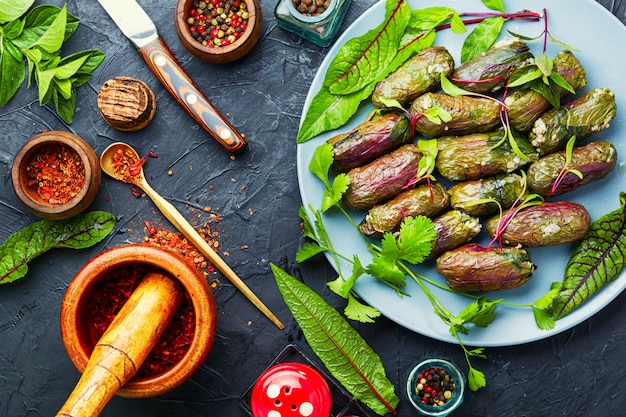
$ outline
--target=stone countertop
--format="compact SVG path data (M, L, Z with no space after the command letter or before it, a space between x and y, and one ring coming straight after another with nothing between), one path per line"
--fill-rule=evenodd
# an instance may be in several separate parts
M170 393L148 399L113 398L101 415L121 417L198 416L225 417L247 416L238 399L284 347L292 342L315 359L300 330L278 292L270 267L273 262L308 285L340 311L346 302L329 291L325 284L336 276L328 261L320 257L299 265L294 258L303 241L298 210L301 204L296 171L296 138L302 109L311 81L328 50L279 28L273 13L275 1L263 0L263 31L259 43L245 58L228 65L210 65L191 56L181 45L173 28L173 1L139 1L155 22L164 41L207 97L251 143L249 149L233 158L202 131L158 82L131 45L95 1L70 1L67 8L82 24L66 45L66 52L96 47L108 55L89 83L78 89L76 114L72 125L63 124L50 105L39 107L36 88L23 86L12 100L0 110L0 174L4 179L0 184L0 241L38 219L20 206L11 186L10 171L15 153L28 138L44 130L68 130L88 140L98 155L113 141L127 141L142 154L152 151L159 156L148 160L145 169L149 182L193 223L210 222L220 244L220 254L286 325L285 331L277 329L220 274L210 274L219 315L217 338L206 362L192 378ZM93 208L113 212L119 218L113 234L98 245L82 250L55 249L30 262L28 276L14 283L0 286L0 416L55 416L80 377L67 355L59 331L59 310L69 280L86 261L107 248L144 239L143 220L169 227L148 197L134 198L129 186L104 177ZM599 416L623 414L626 392L620 382L626 371L622 358L626 341L624 293L590 319L555 336L523 345L485 349L487 359L474 359L473 364L487 375L487 388L468 393L458 416ZM381 358L401 400L396 415L406 417L417 415L401 393L408 368L424 354L449 357L468 370L460 347L412 332L381 316L374 324L351 323ZM146 129L131 133L116 131L106 124L97 111L96 98L100 87L107 79L120 75L134 76L147 83L155 92L158 103L156 117ZM376 1L354 0L341 27L345 28ZM626 4L603 0L599 2L625 22ZM216 223L204 209L208 205L221 219Z

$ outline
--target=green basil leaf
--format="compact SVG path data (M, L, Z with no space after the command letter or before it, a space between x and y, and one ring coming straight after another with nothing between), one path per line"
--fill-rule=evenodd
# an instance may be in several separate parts
M600 217L592 223L586 236L580 241L568 260L564 274L562 291L553 299L553 314L555 319L559 319L565 316L578 307L604 286L615 279L621 272L624 267L624 259L626 255L626 192L620 192L620 208Z
M58 115L64 121L68 124L72 124L76 105L76 95L72 93L69 98L66 99L57 95L55 90L53 89L54 94L53 101Z
M278 287L286 303L312 349L336 380L357 399L362 402L379 415L383 416L391 412L395 414L399 399L396 395L394 386L387 377L382 360L359 334L340 314L311 289L275 265L270 264Z
M72 81L69 79L59 79L55 78L54 81L54 85L56 90L60 93L62 98L68 99L71 97L72 93Z
M10 40L14 39L20 35L24 27L24 21L19 19L7 23L7 25L2 28L2 32L5 38Z
M25 17L25 26L23 34L20 38L20 47L27 48L36 42L48 29L54 22L57 17L62 11L59 7L52 5L44 4L33 8ZM65 32L62 40L65 41L75 32L79 25L79 20L71 14L66 12L66 19Z
M67 19L66 6L65 4L51 24L32 46L37 46L47 52L52 53L59 51L64 41L66 23Z
M87 58L82 61L82 64L76 73L90 73L96 69L100 65L104 59L106 55L102 51L96 50L91 49L82 51L69 55L65 57L60 61L58 66L64 66L67 62L81 60L85 57Z
M377 27L369 31L364 35L351 39L340 49L328 68L325 79L331 93L344 95L359 91L373 82L379 81L388 65L397 53L404 31L409 22L411 10L409 5L403 0L387 0L385 20Z
M35 258L53 248L62 248L83 249L94 245L109 235L113 228L116 220L114 215L107 212L96 211L80 214L66 220L55 220L43 219L27 226L11 235L0 248L0 284L12 282L26 275L28 268L28 263Z
M0 0L0 25L17 19L24 15L33 4L35 0Z
M54 74L56 79L68 79L74 75L78 72L85 61L87 61L88 56L82 56L72 60L62 60L56 68L55 67Z
M26 70L25 63L18 59L16 59L13 53L2 53L0 56L0 106L6 104L15 94L19 89L25 78L26 74ZM4 41L2 45L5 49L10 42Z
M490 17L479 23L466 38L462 46L461 55L461 62L466 62L478 56L490 48L494 43L500 34L506 19L499 17Z
M48 101L50 87L54 78L55 72L53 68L49 70L41 71L36 71L36 76L38 88L39 98L39 102L41 106Z

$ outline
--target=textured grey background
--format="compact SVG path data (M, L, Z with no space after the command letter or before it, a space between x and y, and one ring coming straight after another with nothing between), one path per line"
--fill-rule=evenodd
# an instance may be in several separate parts
M248 56L224 67L204 63L192 57L180 44L173 29L173 0L139 1L156 23L160 33L182 65L210 99L249 140L250 149L233 160L189 118L152 75L134 49L94 0L68 2L68 10L80 19L80 28L67 44L63 54L92 47L106 51L107 57L89 84L79 89L76 117L71 127L63 124L50 107L39 107L35 88L22 88L9 104L0 109L0 241L37 219L18 204L10 182L11 163L19 147L31 136L45 129L68 130L86 139L99 155L109 143L120 140L131 143L142 155L152 149L159 159L150 159L146 171L153 186L192 220L192 208L199 210L208 205L223 218L215 227L228 263L288 326L280 332L223 278L214 292L220 314L217 335L212 352L201 370L177 390L157 398L138 400L114 398L101 415L121 417L194 416L231 417L246 415L237 399L284 346L292 342L311 353L278 292L268 265L271 261L301 279L340 310L344 303L324 286L336 274L322 257L299 266L294 257L302 242L298 211L300 200L296 176L296 133L309 84L327 51L277 27L273 12L275 1L263 0L263 31L260 41ZM53 250L31 263L28 276L16 283L0 286L0 416L54 416L75 385L79 376L64 350L59 331L59 307L69 280L88 259L106 248L142 239L143 220L163 222L150 200L133 198L127 186L105 177L93 208L111 211L119 217L114 236L91 249L78 251ZM624 415L626 367L623 362L626 333L623 327L625 294L587 321L555 337L521 346L487 349L488 360L474 360L475 366L485 372L489 386L475 393L468 392L465 403L455 416L597 416ZM407 331L382 317L374 324L353 324L381 358L399 396L407 369L420 357L428 354L449 356L466 369L460 348ZM96 111L96 95L104 80L120 75L134 76L146 82L156 93L158 104L156 117L145 130L135 133L121 133L107 126ZM354 0L342 25L343 29L376 1ZM626 6L622 1L599 1L625 22ZM416 415L403 398L397 416L406 417Z

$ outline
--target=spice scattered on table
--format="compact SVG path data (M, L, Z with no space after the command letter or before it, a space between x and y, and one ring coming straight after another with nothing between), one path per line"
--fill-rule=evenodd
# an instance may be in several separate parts
M312 16L316 16L320 15L326 11L330 6L331 0L292 0L292 3L295 9L302 14Z
M47 146L36 153L30 162L27 168L28 177L32 186L36 189L37 193L46 203L54 205L59 205L67 203L79 193L84 184L85 178L85 170L80 157L76 151L62 144Z
M241 0L197 0L192 3L192 7L189 12L188 24L192 37L204 46L213 47L224 47L234 43L243 35L247 28L249 15L245 1Z
M453 377L445 369L438 367L429 367L420 373L417 379L417 384L415 388L417 394L423 404L433 406L441 406L451 399L454 393L455 387L455 382Z
M141 264L132 264L117 268L108 273L104 278L101 285L95 290L87 308L93 331L93 345L97 342L104 333L142 279L150 272L154 272L154 268L150 266ZM181 360L190 347L195 331L195 313L188 293L185 299L144 362L135 375L135 379L146 379L164 373Z

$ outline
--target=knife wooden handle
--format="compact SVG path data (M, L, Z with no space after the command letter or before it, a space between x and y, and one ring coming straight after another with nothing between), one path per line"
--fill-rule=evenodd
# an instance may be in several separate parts
M241 151L247 146L247 142L241 135L200 91L178 62L160 37L137 50L164 86L195 121L229 152L236 153Z

